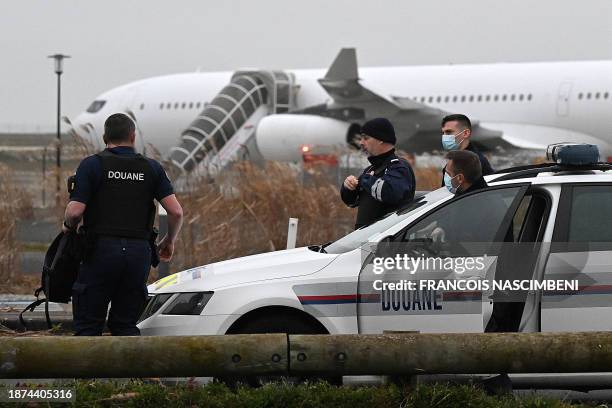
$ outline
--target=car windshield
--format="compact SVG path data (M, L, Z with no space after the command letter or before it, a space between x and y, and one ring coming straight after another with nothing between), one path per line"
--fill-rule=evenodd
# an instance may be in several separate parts
M376 234L383 232L412 215L414 211L428 205L435 203L444 198L450 195L446 188L441 188L417 198L408 206L398 211L390 213L378 221L368 226L358 229L325 247L325 252L338 254L350 251L359 247L363 244L368 241L368 238Z

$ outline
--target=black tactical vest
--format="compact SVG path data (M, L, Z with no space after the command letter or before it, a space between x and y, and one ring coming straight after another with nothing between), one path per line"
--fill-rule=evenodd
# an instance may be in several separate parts
M84 224L88 231L100 235L134 238L149 239L151 234L155 215L154 196L154 171L147 159L140 155L118 155L106 150L96 154L101 159L102 169L102 181L99 188L88 203L84 215Z
M359 192L358 203L359 203L356 220L355 229L371 224L388 213L398 209L398 205L392 205L381 202L372 197L371 192L360 188ZM365 169L364 173L374 171L374 176L378 178L383 176L387 168L391 164L391 160L398 159L394 154L391 154L386 161L378 166L371 166ZM414 199L414 192L412 197L406 197L403 201L404 203ZM416 184L412 171L412 185L416 185Z

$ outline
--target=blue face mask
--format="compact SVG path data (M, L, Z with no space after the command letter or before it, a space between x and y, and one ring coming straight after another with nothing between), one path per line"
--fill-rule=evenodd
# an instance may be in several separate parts
M458 187L454 187L452 184L452 179L453 179L458 176L450 177L450 175L448 173L444 172L444 184L450 193L455 194L457 191Z
M465 138L461 139L461 141L457 142L456 143L456 138L466 130L464 128L464 130L455 135L453 134L449 135L443 134L442 137L442 145L443 149L447 151L458 150L460 144Z

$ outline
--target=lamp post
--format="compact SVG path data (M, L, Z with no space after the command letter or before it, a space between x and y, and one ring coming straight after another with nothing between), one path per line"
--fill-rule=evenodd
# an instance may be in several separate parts
M57 128L56 165L57 174L56 179L56 207L59 207L60 203L61 169L61 131L60 127L61 105L61 75L63 72L63 60L71 56L60 54L49 55L48 58L53 58L55 62L54 67L55 72L57 75Z

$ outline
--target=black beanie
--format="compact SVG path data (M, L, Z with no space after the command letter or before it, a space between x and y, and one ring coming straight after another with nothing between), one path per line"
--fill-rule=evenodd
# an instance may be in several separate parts
M389 143L395 145L396 141L395 131L393 126L389 120L385 118L376 118L366 122L361 129L361 133L372 137L384 142Z

